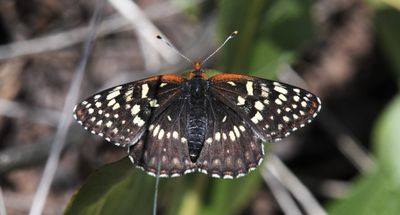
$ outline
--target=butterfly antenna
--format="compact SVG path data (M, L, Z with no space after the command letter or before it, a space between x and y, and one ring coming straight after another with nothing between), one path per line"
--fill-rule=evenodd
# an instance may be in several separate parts
M180 52L177 48L173 46L170 42L165 39L160 35L155 36L158 37L156 38L162 41L168 46L176 53L190 63L193 64L193 61L191 60Z
M225 40L217 49L201 62L201 64L203 64L207 61L219 51L229 40L235 37L238 33L238 31L235 31L229 35Z

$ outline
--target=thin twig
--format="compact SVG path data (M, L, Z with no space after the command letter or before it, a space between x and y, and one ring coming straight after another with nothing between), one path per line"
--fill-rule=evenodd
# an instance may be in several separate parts
M84 41L90 29L90 26L86 26L80 27L74 29L52 34L45 36L28 40L15 42L0 46L0 60L8 59L47 52L58 50L75 45ZM118 31L130 31L135 27L129 21L117 14L105 18L99 26L96 36L99 38ZM161 3L144 10L150 19L155 20L160 19L180 13L187 8L181 8L171 7L169 3ZM205 0L194 1L195 6Z
M55 135L55 139L52 145L50 155L46 163L45 168L31 207L29 215L38 215L42 214L43 208L59 162L61 152L65 144L66 136L71 119L71 112L78 98L79 91L80 87L86 67L89 55L92 49L96 34L96 28L102 14L104 2L104 0L97 0L95 10L90 23L91 29L89 32L87 39L84 44L82 57L76 69L64 106L61 118Z
M17 102L0 99L0 116L4 116L14 118L27 118L32 121L38 123L47 125L54 126L58 124L61 113L58 111L42 108L32 107L28 107Z
M356 138L344 131L343 127L339 121L328 111L330 110L325 110L321 117L320 123L324 126L329 134L336 139L336 144L338 148L342 153L361 173L366 173L372 170L376 165L374 156L369 153Z
M153 38L161 32L146 16L142 10L137 5L137 4L132 1L128 0L108 0L109 3L126 19L131 22L139 36L141 36L143 40L147 42L148 45L154 49L154 52L158 52L167 62L172 63L177 62L177 57L172 50L165 47L159 45L158 41Z
M160 70L161 66L161 62L160 55L156 52L155 52L153 48L151 48L144 38L140 37L138 37L138 42L142 56L143 56L145 70L151 73L155 73Z
M287 190L280 182L275 176L277 174L274 168L273 169L271 165L265 165L261 170L261 174L264 180L264 181L269 187L277 202L281 208L284 213L284 214L293 215L302 215L301 211L298 207L288 191Z
M1 187L0 188L0 215L6 215L6 213L7 215L5 206L4 202L3 193Z
M267 162L266 163L268 169L273 169L276 171L269 171L272 173L278 173L275 176L293 195L302 206L307 214L316 215L323 215L327 214L323 208L313 196L307 188L284 164L278 157L271 153Z
M88 34L90 27L86 26L84 27L80 27L70 30L52 34L50 35L29 40L20 41L0 46L0 60L7 59L29 55L37 54L45 52L59 50L82 42ZM112 15L103 21L102 25L99 27L98 36L104 36L114 32L119 29L123 27L129 26L129 23L118 15Z
M355 137L351 135L343 129L344 126L331 114L328 108L324 106L319 117L319 121L325 129L331 136L336 138L337 147L353 164L359 171L364 173L370 171L375 165L375 160L373 156L369 153ZM280 80L284 80L286 82L300 86L307 89L307 85L303 79L299 76L293 70L290 66L285 66L284 70L280 74Z
M2 176L13 170L18 169L34 166L45 162L49 155L50 149L54 140L54 136L48 136L40 139L30 144L20 144L12 142L8 144L12 147L9 147L0 151L0 176ZM81 125L76 124L71 126L68 133L65 146L63 152L69 148L82 143L83 135L75 135L78 133L82 132Z
M160 174L161 164L161 160L159 160L157 168L157 171L156 180L154 193L153 204L153 213L151 214L156 215L157 213L158 194L159 186Z

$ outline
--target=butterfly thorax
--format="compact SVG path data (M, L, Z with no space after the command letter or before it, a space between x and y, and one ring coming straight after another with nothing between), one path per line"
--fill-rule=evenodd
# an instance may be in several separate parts
M186 135L188 143L189 153L190 158L192 162L196 162L197 158L198 158L204 143L205 137L207 130L207 114L206 109L207 101L206 96L208 91L208 87L207 80L205 80L201 74L202 72L196 74L195 70L194 76L186 82L187 92L188 105L187 120L188 125L186 131Z

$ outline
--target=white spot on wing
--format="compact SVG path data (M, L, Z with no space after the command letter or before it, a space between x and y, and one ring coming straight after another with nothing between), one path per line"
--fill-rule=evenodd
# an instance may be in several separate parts
M239 96L238 97L238 101L237 105L244 105L245 103L245 99L243 97Z
M136 104L132 107L131 112L131 114L133 115L137 115L135 114L139 113L140 109L140 105Z
M234 132L237 138L238 137L239 139L240 135L240 132L238 128L236 127L238 126L234 126L234 128L233 126Z
M262 102L258 101L256 101L254 106L255 106L256 109L260 111L262 111L264 108L265 107L263 103L262 105Z
M153 137L154 137L158 134L160 127L160 125L157 125L154 130L153 133Z
M116 110L120 108L120 107L119 103L118 103L114 104L115 105L111 108L114 110Z
M277 85L274 87L274 90L278 92L286 95L288 92L286 89L281 86Z
M278 97L275 101L276 104L278 105L282 105L282 102Z
M230 84L232 86L236 86L236 84L234 82L230 81L226 83Z
M165 132L164 133L164 129L161 129L158 134L158 138L160 141L163 137Z
M252 81L248 81L246 84L246 88L248 95L252 95L250 96L254 95L253 92L253 82Z
M263 118L261 114L259 113L261 112L256 111L258 112L254 115L255 116L250 119L254 122L253 123L257 124L259 121L263 120Z
M141 98L146 98L149 90L149 88L148 84L144 84L142 85Z
M286 116L283 116L283 120L286 122L289 122L290 120L290 118Z
M220 132L216 132L215 135L215 139L216 141L220 141L221 137L221 133Z
M114 100L113 98L112 101L111 99L107 105L108 107L113 106L116 102L115 98Z
M159 107L159 104L157 104L157 100L155 99L151 100L149 103L150 107Z
M285 101L287 101L287 99L283 94L279 94L279 96L278 96L280 100Z
M172 135L174 139L178 139L178 132L176 131L174 131Z
M107 95L106 100L109 100L114 98L118 96L119 94L120 96L120 92L121 91L117 90L115 91L114 91Z
M231 141L235 141L236 138L234 132L232 131L229 132L229 136L231 140Z
M187 139L184 137L182 137L181 140L181 142L185 144L186 142L187 144Z

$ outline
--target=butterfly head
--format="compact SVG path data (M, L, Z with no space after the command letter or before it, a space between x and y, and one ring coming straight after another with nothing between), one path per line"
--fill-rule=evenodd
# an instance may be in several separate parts
M195 61L194 66L195 71L201 71L202 67L202 66L201 62L196 62Z

